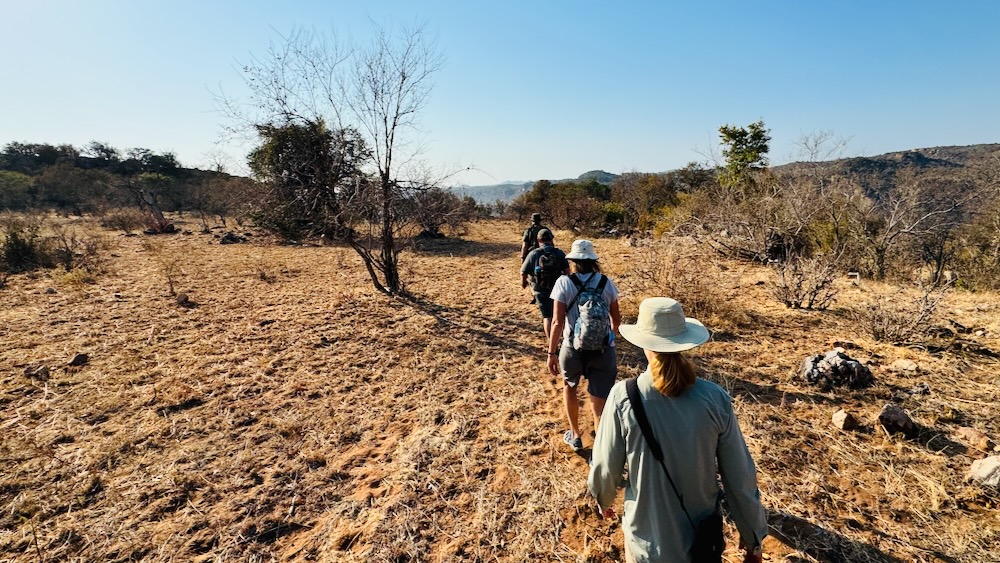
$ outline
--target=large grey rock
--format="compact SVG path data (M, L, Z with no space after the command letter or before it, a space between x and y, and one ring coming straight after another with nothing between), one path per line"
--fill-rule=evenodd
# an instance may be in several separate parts
M819 386L826 390L835 387L847 387L853 389L867 388L874 383L874 378L869 368L845 354L843 348L837 348L824 354L807 358L803 363L799 376L810 384Z
M1000 456L993 456L978 460L972 463L970 470L966 478L983 485L996 488L1000 488Z
M889 435L900 433L909 438L916 436L918 428L905 409L898 405L889 403L885 405L878 416L878 422L886 431Z

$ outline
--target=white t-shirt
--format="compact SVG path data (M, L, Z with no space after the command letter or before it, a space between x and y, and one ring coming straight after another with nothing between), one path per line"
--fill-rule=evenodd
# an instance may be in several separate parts
M567 307L576 297L579 292L569 276L563 275L557 279L550 296L553 300L567 305L566 320L563 331L563 343L567 346L571 346L572 327L574 326L579 315L578 307L575 302L572 307ZM605 300L609 305L618 299L619 292L613 281L609 277L602 295ZM596 287L600 282L601 273L592 273L588 274L576 274L585 287Z

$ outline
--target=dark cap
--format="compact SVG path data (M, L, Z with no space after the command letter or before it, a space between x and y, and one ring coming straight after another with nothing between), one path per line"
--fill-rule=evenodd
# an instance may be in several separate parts
M554 239L553 234L548 228L540 229L537 235L537 240L542 241L550 241Z
M539 223L541 220L541 214L539 213L533 213L531 217L532 221L535 223Z

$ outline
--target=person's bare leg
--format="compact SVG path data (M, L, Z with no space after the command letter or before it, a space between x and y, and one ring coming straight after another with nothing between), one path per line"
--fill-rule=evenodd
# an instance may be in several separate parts
M564 382L564 400L566 413L570 424L570 428L573 433L574 437L580 437L581 434L578 422L579 414L579 405L577 391L576 387L572 387Z
M543 318L543 322L544 330L546 338L546 343L548 343L550 338L551 331L552 319L550 318Z
M593 412L594 420L594 432L596 433L599 426L604 407L606 402L606 398L600 398L590 395L590 401Z

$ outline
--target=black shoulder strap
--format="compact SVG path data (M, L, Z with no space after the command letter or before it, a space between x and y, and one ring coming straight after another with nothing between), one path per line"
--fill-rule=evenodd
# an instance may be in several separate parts
M595 288L598 295L603 295L604 288L608 282L608 277L602 274L601 273L601 278L598 284Z
M659 463L680 503L682 509L693 527L696 528L694 523L684 504L683 499L675 485L664 463L663 458L662 450L653 433L647 417L637 383L637 378L632 378L627 380L626 385L626 390L629 402L636 417L640 430L654 457Z
M577 293L571 301L567 305L566 310L569 311L576 303L580 295L584 288L584 283L579 278L576 273L571 273L568 277L577 289Z

